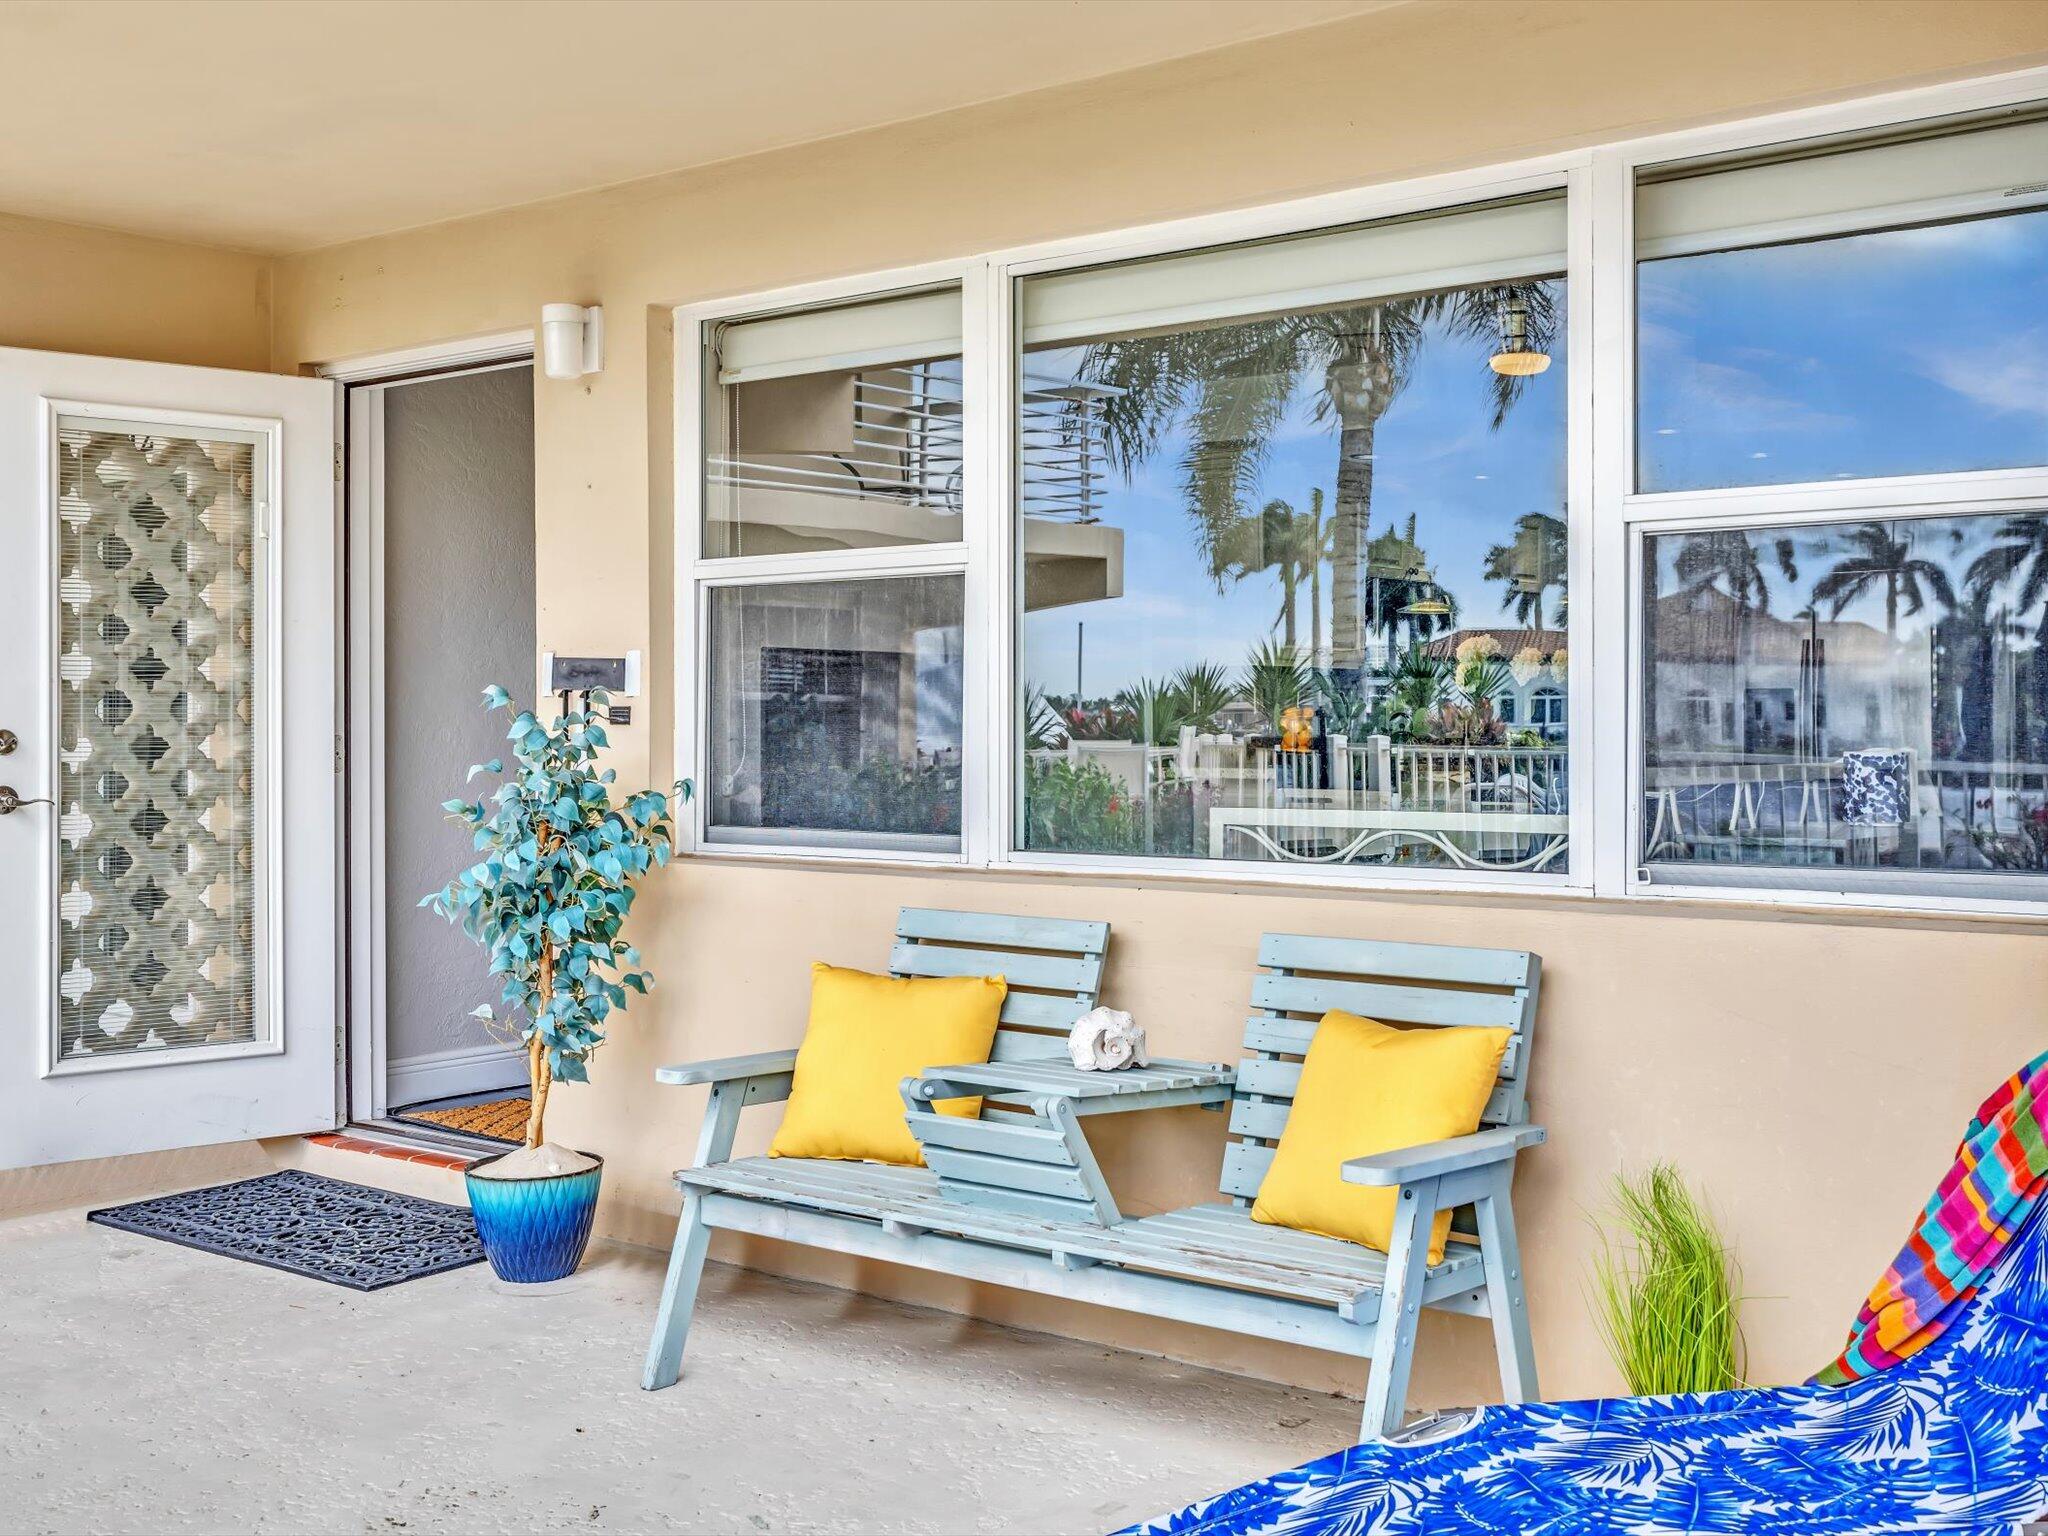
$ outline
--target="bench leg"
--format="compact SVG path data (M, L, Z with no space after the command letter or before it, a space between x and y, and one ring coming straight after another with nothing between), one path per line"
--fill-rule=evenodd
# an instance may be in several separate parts
M1501 1166L1489 1194L1475 1202L1489 1310L1494 1331L1504 1402L1517 1405L1540 1397L1515 1222L1510 1197L1511 1164Z
M1361 1427L1361 1441L1379 1440L1399 1428L1402 1423L1435 1210L1436 1179L1428 1179L1400 1186L1372 1352Z
M686 1191L642 1378L643 1389L652 1391L671 1386L679 1379L681 1359L708 1248L709 1230L703 1218L701 1192ZM740 1113L748 1099L748 1083L742 1080L716 1083L711 1090L700 1131L695 1166L704 1167L725 1161L730 1156Z
M702 1217L702 1196L694 1192L686 1194L644 1368L642 1385L645 1390L658 1390L672 1385L679 1379L682 1354L706 1258L709 1230Z

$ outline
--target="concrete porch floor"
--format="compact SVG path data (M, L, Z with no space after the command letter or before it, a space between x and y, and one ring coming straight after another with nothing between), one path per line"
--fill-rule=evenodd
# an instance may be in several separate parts
M653 1251L599 1245L575 1278L534 1292L503 1285L483 1265L365 1294L87 1224L78 1208L0 1221L0 1505L8 1531L60 1533L275 1532L1101 1532L1351 1443L1356 1403L713 1264L678 1387L649 1395L636 1384L662 1263Z

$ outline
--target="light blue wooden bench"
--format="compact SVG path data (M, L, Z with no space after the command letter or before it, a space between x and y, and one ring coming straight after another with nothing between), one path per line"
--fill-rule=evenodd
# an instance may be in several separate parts
M808 1159L730 1158L740 1113L748 1105L786 1100L791 1090L796 1053L793 1049L659 1068L657 1082L711 1087L693 1167L677 1174L684 1204L642 1385L654 1389L675 1382L711 1227L757 1232L776 1224L773 1197L729 1194L719 1181L738 1178L740 1189L768 1191L785 1182L794 1190L854 1183L869 1171L914 1173L921 1188L936 1195L940 1176L932 1169L885 1170L875 1165ZM899 978L1004 975L1010 984L990 1055L993 1064L1067 1064L1065 1038L1075 1020L1097 1004L1109 933L1107 923L907 908L900 911L888 971ZM1012 1170L1009 1190L990 1188L990 1199L1011 1193L1021 1204L1046 1177L1069 1178L1077 1205L1093 1187L1108 1193L1084 1139L1044 1124L995 1124L991 1115L990 1140L1018 1146L1037 1134L1031 1158L994 1158ZM989 1150L959 1140L938 1153L956 1195L974 1158ZM1007 1105L1018 1097L1006 1090L990 1098ZM982 1124L933 1115L958 1124Z
M1373 1439L1400 1426L1419 1312L1427 1307L1491 1318L1506 1400L1535 1396L1536 1380L1509 1190L1515 1154L1546 1136L1526 1121L1525 1081L1541 970L1527 953L1267 934L1234 1087L1202 1063L1164 1064L1162 1075L1192 1080L1124 1089L1138 1104L1207 1102L1229 1094L1230 1120L1219 1202L1141 1218L1097 1207L1077 1117L1117 1106L1119 1075L1084 1074L1031 1052L1046 1036L1000 1045L995 1069L940 1068L904 1086L913 1129L931 1099L985 1087L1031 1112L1028 1122L1000 1107L962 1124L1020 1133L982 1142L947 1128L925 1142L928 1160L955 1153L1051 1170L1035 1187L974 1162L940 1170L792 1159L727 1159L741 1107L787 1096L794 1052L660 1070L660 1080L713 1086L696 1165L677 1174L685 1204L642 1383L651 1390L675 1382L710 1228L726 1228L1370 1359L1362 1435ZM1346 1179L1401 1190L1391 1253L1251 1222L1248 1209L1274 1153L1317 1021L1333 1006L1415 1026L1507 1025L1514 1033L1478 1133L1346 1163ZM1456 1209L1472 1241L1454 1241L1441 1265L1427 1265L1428 1227L1439 1210ZM1017 920L905 911L911 941L942 918L996 925ZM1035 1070L1003 1086L997 1067L1028 1060ZM896 963L937 964L898 945ZM985 954L1001 928L974 930ZM1082 976L1099 981L1100 947ZM1087 1005L1078 986L1062 1006ZM1049 950L1049 929L1030 931Z

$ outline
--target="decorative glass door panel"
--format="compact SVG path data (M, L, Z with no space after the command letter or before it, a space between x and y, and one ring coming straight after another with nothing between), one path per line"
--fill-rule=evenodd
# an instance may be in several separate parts
M263 701L260 659L267 445L255 435L59 415L54 444L57 556L58 894L55 1071L62 1072L154 1055L236 1053L269 1047L272 1027L259 984Z

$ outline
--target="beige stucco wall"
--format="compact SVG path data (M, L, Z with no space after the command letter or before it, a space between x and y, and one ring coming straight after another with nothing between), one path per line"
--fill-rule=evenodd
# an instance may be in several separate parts
M1114 78L531 208L286 259L276 271L277 368L531 323L544 300L603 301L611 323L605 372L574 384L539 381L536 410L540 645L573 652L648 647L653 679L632 727L615 732L624 777L670 778L669 306L681 302L1335 188L2039 60L2048 46L2048 8L2035 3L1724 3L1421 5ZM1581 1295L1587 1212L1615 1170L1669 1156L1708 1188L1746 1265L1756 1374L1782 1380L1820 1365L1941 1167L1979 1092L2043 1044L2048 935L1986 924L1853 921L1552 902L1309 894L1135 882L762 867L708 860L686 863L652 885L635 920L661 989L627 1016L587 1087L559 1091L554 1133L610 1157L604 1226L633 1239L665 1241L676 1205L665 1172L689 1156L703 1092L654 1089L656 1062L790 1045L800 1037L807 960L879 966L894 906L947 904L1107 919L1115 925L1108 996L1139 1014L1163 1052L1228 1056L1239 1036L1257 933L1276 929L1534 948L1548 967L1532 1098L1556 1140L1529 1160L1518 1193L1545 1388L1554 1395L1612 1389ZM1359 1367L1282 1348L762 1246L751 1260L1065 1331L1355 1391ZM1220 1163L1221 1121L1190 1110L1102 1126L1097 1146L1129 1206L1154 1209L1204 1196ZM1432 1318L1416 1386L1420 1400L1471 1400L1493 1390L1484 1324ZM757 1110L743 1135L758 1147L774 1112Z
M263 369L270 363L270 258L0 214L0 345L232 368Z

